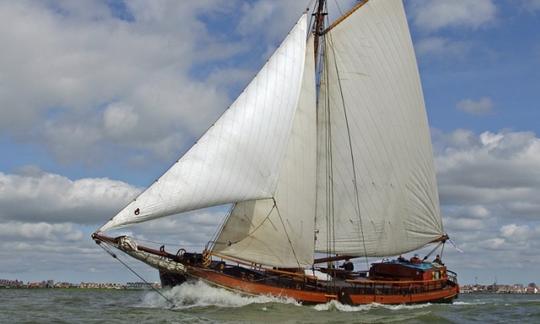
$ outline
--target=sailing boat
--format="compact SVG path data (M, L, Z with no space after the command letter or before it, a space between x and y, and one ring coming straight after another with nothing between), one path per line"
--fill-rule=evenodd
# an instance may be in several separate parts
M196 280L244 294L289 297L304 303L324 303L334 300L349 304L380 303L384 304L449 301L458 296L457 276L440 263L399 259L373 263L368 271L355 271L348 265L343 269L334 267L337 261L358 258L396 256L434 243L438 249L448 238L442 226L429 131L417 66L402 0L363 0L330 25L326 23L327 7L324 0L318 0L309 24L308 12L303 14L282 43L242 93L211 128L161 177L91 236L98 244L114 247L158 269L163 285L180 284L187 280ZM105 231L166 216L231 203L231 209L217 234L201 252L172 251L139 245L133 237L112 237L105 235Z

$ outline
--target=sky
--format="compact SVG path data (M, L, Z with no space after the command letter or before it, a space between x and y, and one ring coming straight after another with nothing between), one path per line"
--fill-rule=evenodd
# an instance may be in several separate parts
M304 11L308 1L256 0L145 1L141 0L52 1L0 1L0 226L0 279L121 282L138 280L94 244L89 235L116 213L179 158L223 112L264 63ZM462 253L447 244L444 253L445 264L458 273L461 283L517 283L540 282L540 41L540 0L405 0L406 10L420 71L433 142L444 227ZM221 223L226 207L217 207L147 222L123 230L145 241L164 242L173 250L179 244L200 250ZM330 0L331 18L354 5L354 0ZM158 280L156 271L136 261L127 261L150 281Z

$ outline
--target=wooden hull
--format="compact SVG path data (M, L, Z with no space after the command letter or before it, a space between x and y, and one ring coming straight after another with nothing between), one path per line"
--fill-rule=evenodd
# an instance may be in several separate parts
M248 295L264 295L282 298L291 298L305 304L319 304L335 300L344 304L357 305L374 303L385 304L403 304L437 302L449 302L456 298L459 292L459 288L455 274L447 270L445 266L415 265L394 262L373 264L368 278L347 271L335 269L325 269L333 274L334 281L321 281L316 277L284 269L264 269L259 267L235 265L227 264L223 261L215 261L199 253L180 253L182 249L175 254L167 253L163 246L158 250L141 246L136 246L124 237L112 238L94 233L93 238L99 244L103 243L112 245L133 257L159 270L163 286L172 286L181 284L188 280L201 280L213 286ZM392 277L384 277L389 274L395 275ZM417 269L410 273L411 269Z
M325 288L321 288L312 290L307 290L299 286L298 288L290 288L268 285L237 278L209 269L194 267L188 267L187 277L192 279L201 280L212 286L222 288L242 294L251 295L266 295L281 298L291 298L305 304L320 304L335 300L344 304L357 305L376 303L383 304L402 304L446 302L450 302L458 296L459 290L459 286L450 282L439 289L428 291L395 294L358 292L354 285L336 287L334 291L328 292ZM381 281L381 287L385 282Z

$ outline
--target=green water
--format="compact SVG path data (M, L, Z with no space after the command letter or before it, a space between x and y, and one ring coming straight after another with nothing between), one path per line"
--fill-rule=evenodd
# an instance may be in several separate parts
M28 290L24 289L0 289L0 323L208 323L378 323L382 322L425 323L540 323L540 295L461 295L459 299L452 304L431 304L386 306L380 305L368 305L354 307L335 303L313 306L302 306L291 300L283 300L267 297L242 297L223 290L209 287L201 283L184 285L170 290L164 290L165 295L176 304L172 307L161 297L155 293L146 291L61 289Z

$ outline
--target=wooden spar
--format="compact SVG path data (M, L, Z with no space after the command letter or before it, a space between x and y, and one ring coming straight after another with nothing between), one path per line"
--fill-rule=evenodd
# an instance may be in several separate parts
M339 261L343 260L356 258L360 256L341 255L337 255L337 256L314 259L314 264L324 263L328 262Z
M164 251L165 250L158 250L142 246L137 245L137 250L149 253L155 255L169 258L173 260L176 260L177 256ZM109 243L116 245L120 244L119 243L119 239L124 236L117 237L115 238L103 235L99 233L94 233L92 234L92 238L98 245L102 242Z
M304 272L300 273L293 272L275 269L266 268L262 268L261 264L259 268L260 268L267 272L279 274L285 276L295 277L304 279L307 278L315 280L318 279L314 276L310 275L306 275ZM167 252L163 250L158 250L146 247L141 245L137 245L137 250L149 253L155 255L170 258L168 259L176 260L178 256ZM113 244L118 246L120 237L115 238L103 235L99 233L93 233L92 238L99 244L98 242L104 242ZM243 260L225 256L217 253L209 253L212 255L224 259L248 266L255 267L259 264L254 263L250 263Z
M333 22L330 26L322 31L321 35L324 35L340 23L347 18L357 10L369 1L370 0L363 0L358 3L352 8L340 17Z
M338 261L357 258L361 256L343 255L335 255L337 256L314 259L314 264L324 263L329 262ZM450 238L447 236L449 235L445 234L440 237L430 242L431 243L437 243L441 242L443 243Z
M322 37L324 29L324 17L328 14L324 12L325 4L325 0L318 0L317 12L313 15L315 15L314 36L314 48L315 62L318 62L318 59L320 43L319 39Z

